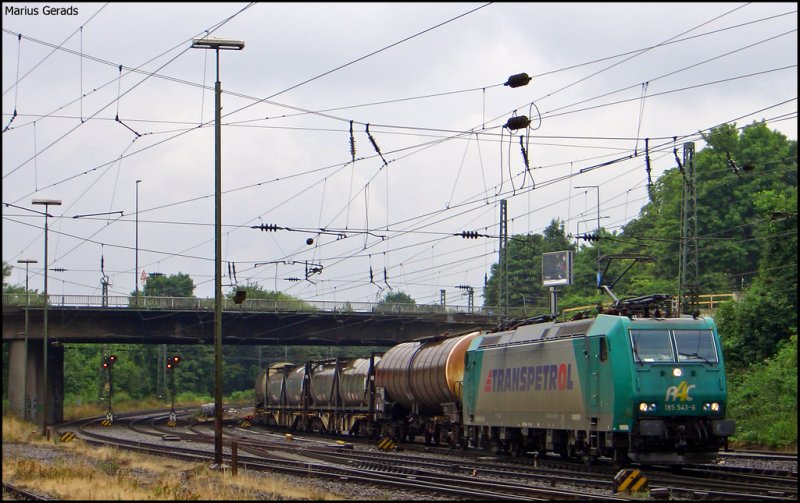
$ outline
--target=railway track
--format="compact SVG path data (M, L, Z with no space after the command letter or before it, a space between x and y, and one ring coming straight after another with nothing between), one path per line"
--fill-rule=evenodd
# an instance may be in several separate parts
M3 500L12 499L40 501L44 501L55 500L53 498L36 493L7 482L2 482L3 492Z
M493 500L497 499L526 500L578 499L627 500L627 498L605 494L593 494L582 491L538 487L454 474L443 477L441 471L419 467L401 468L395 461L387 460L383 463L365 462L363 458L348 459L349 452L342 444L330 443L325 450L317 439L310 447L304 446L302 441L287 446L285 437L275 436L271 439L248 439L236 434L236 429L229 424L225 431L226 437L225 461L230 462L231 455L230 442L235 439L239 451L237 464L239 468L283 473L305 477L323 477L349 483L358 483L417 492L422 494L460 498ZM186 414L179 415L186 429L171 428L167 430L183 442L164 445L164 430L161 425L167 419L164 413L147 416L139 413L117 418L114 427L99 429L96 419L72 426L87 442L107 444L148 454L162 455L192 461L209 461L213 457L209 449L213 439L209 423L190 424L185 420ZM149 436L153 439L122 439L114 435L113 428L124 427L142 436ZM208 434L201 430L208 427Z
M245 429L237 428L238 420L232 419L225 422L224 456L226 463L231 463L231 442L237 443L237 467L244 469L278 472L303 477L313 476L339 481L412 491L432 496L477 499L580 499L627 500L631 497L613 492L613 479L616 469L610 465L588 466L547 458L534 461L523 458L490 458L486 455L466 456L458 450L410 447L402 452L379 451L375 446L343 441L330 436L294 435L270 432L261 428ZM191 417L196 409L178 410L178 427L166 427L168 414L162 411L118 415L112 428L102 428L97 425L100 418L64 424L59 427L59 434L69 429L88 442L111 444L145 453L199 462L210 462L213 458L214 431L212 422L194 422ZM663 467L643 467L652 495L691 498L757 499L784 501L797 499L797 472L763 474L725 466L711 465L699 467L688 467L675 472ZM115 438L114 429L124 427L140 436L137 440Z

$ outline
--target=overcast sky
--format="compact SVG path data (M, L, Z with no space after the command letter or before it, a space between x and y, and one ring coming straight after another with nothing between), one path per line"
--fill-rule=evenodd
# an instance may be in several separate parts
M693 141L697 152L705 146L699 133L726 122L741 126L762 120L791 139L797 139L797 3L788 3L206 3L3 3L2 148L3 260L15 266L10 282L25 285L25 269L17 260L37 259L30 269L30 288L43 291L44 217L32 199L60 199L64 204L50 208L48 274L50 295L100 295L103 272L108 279L110 295L127 295L135 290L138 181L138 272L191 275L199 298L214 296L214 52L190 48L192 38L212 36L245 41L244 50L219 52L222 88L222 231L223 291L251 281L310 301L374 302L390 291L407 293L419 303L438 303L443 289L449 304L466 305L463 286L475 288L475 304L481 306L484 278L497 260L500 200L508 201L508 234L539 233L558 217L572 235L594 230L599 216L605 229L620 231L647 201L644 139L648 139L653 181L675 165L674 149ZM530 127L512 130L503 127L513 115L530 117ZM525 72L533 79L524 87L505 86L509 76ZM261 224L278 226L274 233L251 228ZM479 232L479 239L459 238L461 231ZM519 139L527 152L527 170Z

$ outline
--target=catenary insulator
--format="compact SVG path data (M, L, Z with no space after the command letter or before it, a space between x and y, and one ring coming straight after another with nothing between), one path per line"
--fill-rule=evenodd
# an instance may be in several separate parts
M527 116L516 116L508 119L508 120L505 126L506 127L511 130L515 130L525 128L530 125L530 121Z
M503 84L513 88L524 86L528 84L532 79L527 73L522 73L514 75L509 77L507 82Z

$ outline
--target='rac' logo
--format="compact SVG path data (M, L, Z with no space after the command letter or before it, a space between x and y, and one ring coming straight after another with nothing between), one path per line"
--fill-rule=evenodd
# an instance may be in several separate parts
M685 381L682 381L678 386L672 386L668 388L666 392L665 401L675 401L680 400L681 402L688 401L692 401L692 397L689 396L689 392L696 386L694 384L690 385Z

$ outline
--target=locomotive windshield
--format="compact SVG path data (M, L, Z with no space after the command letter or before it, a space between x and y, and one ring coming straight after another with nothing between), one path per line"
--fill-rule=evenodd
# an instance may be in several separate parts
M711 330L677 330L673 332L674 334L678 356L678 361L702 361L708 363L718 363L716 349L713 338L713 334Z
M717 363L718 359L712 330L701 330L692 329L688 330L630 330L634 361L638 363L660 363L693 362Z
M675 362L669 330L631 330L631 335L634 359L637 363L648 362Z

